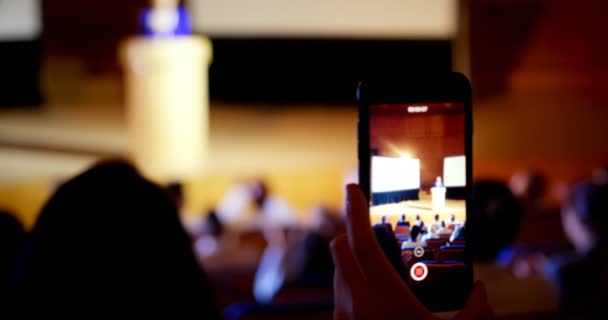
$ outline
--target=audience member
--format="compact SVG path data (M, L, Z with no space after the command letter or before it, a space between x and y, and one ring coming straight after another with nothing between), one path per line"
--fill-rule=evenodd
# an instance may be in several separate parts
M331 240L339 234L343 234L345 231L342 215L325 207L321 207L316 210L317 220L317 224L311 229L303 233L292 232L297 236L289 238L286 262L286 267L292 270L285 273L289 275L286 285L295 287L310 286L331 288L333 285L333 263L329 247Z
M547 275L555 284L559 291L560 310L570 317L574 315L578 318L604 318L607 314L604 304L608 287L608 262L606 258L608 251L608 183L596 178L591 181L583 181L574 186L562 210L562 224L568 238L576 249L572 254L552 259L546 265L544 269Z
M294 211L286 201L275 195L271 195L266 184L263 180L256 180L252 181L247 181L229 190L219 203L216 209L220 221L230 228L243 229L260 229L268 226L289 227L294 226L296 221L296 216Z
M466 239L465 226L462 226L458 228L451 234L449 241L451 242L453 242L456 240L464 240Z
M428 233L428 229L424 222L425 221L421 221L419 225L421 232L422 235L426 235Z
M543 174L535 170L527 170L514 174L510 181L510 188L522 205L523 214L520 232L515 242L524 246L542 248L546 248L543 250L568 250L569 244L559 220L555 218L560 216L560 208L555 204L564 202L568 192L567 184L557 182L549 186L547 177Z
M22 301L28 305L21 308L25 318L36 315L69 317L73 316L86 317L103 314L114 316L118 314L145 317L162 314L171 314L177 318L187 315L197 314L206 319L218 319L219 315L205 275L195 259L190 242L180 222L176 208L163 189L144 179L131 165L121 162L104 162L97 165L61 185L43 207L34 227L25 253L23 274L19 282L19 288Z
M380 224L384 225L392 229L392 225L389 220L388 220L386 216L382 216L381 218L381 222Z
M284 243L282 235L277 234L274 238L269 240L269 244L264 253L256 274L254 285L254 295L257 301L263 303L271 303L279 293L295 289L298 290L312 288L332 290L333 282L333 263L329 247L329 243L336 235L344 232L344 224L339 214L335 213L324 207L318 207L313 212L314 220L313 224L309 230L290 229Z
M593 171L592 178L593 182L598 185L608 185L608 165L601 167Z
M431 225L430 229L430 233L434 236L441 227L440 217L439 214L435 214L434 218L434 222Z
M17 259L23 246L25 239L25 231L20 221L11 213L0 209L0 298L6 305L10 305L9 301L14 295L15 278L17 270Z
M209 210L205 216L199 236L195 242L195 250L198 256L202 258L217 255L223 249L238 250L232 243L235 241L233 237L229 236L214 210ZM228 254L233 254L233 252L229 252Z
M543 174L534 170L528 170L526 171L518 172L511 177L509 184L510 188L513 193L519 200L522 205L524 216L537 214L545 211L546 209L545 198L547 190L547 179Z
M477 227L469 240L475 244L474 253L476 260L481 261L493 261L497 254L504 248L510 245L515 239L519 230L519 226L522 218L522 208L517 199L506 185L502 182L490 180L483 180L475 183L473 187L472 218Z
M465 224L463 223L465 222L457 220L456 216L455 214L451 214L450 217L450 223L448 224L448 228L452 229L452 231L456 230L459 227Z
M409 221L406 220L406 216L407 215L403 214L400 219L397 223L396 225L399 226L410 227L410 225Z
M422 240L421 241L422 235L422 230L419 226L415 225L410 230L410 238L409 240L402 243L402 249L409 248L422 247L426 247L426 242Z
M204 226L201 225L200 219L198 219L198 216L185 211L186 205L186 198L184 195L184 188L182 182L171 182L165 186L165 190L171 200L175 206L185 229L188 233L192 240L196 239L200 234Z
M505 265L496 260L504 256L509 256L511 252L510 247L517 235L522 217L522 209L517 199L510 190L508 186L501 182L490 180L484 180L474 183L471 220L476 228L470 230L474 232L467 232L467 243L472 249L475 262L475 278L485 283L487 288L489 301L498 316L531 315L536 316L556 311L556 298L550 284L541 277L532 275L526 278L521 278L514 275L509 264Z
M437 230L436 235L438 237L445 235L451 235L453 231L453 230L447 227L445 221L441 221L441 224L439 229Z
M185 201L183 193L183 187L182 183L178 182L172 182L168 184L167 185L165 189L167 193L177 209L180 213L183 208Z

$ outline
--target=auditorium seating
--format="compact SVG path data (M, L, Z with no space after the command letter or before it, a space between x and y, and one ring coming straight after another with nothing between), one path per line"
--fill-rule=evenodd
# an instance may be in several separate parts
M434 251L438 251L440 247L444 245L449 242L445 239L439 238L433 238L425 240L426 243L429 248Z
M454 246L447 246L445 245L440 247L439 251L436 256L436 259L440 261L464 261L465 259L465 255L464 246L452 245Z
M451 234L442 234L438 235L438 238L448 241L449 241L449 240L451 236Z
M395 235L396 238L401 242L408 241L410 237L410 231L409 227L405 226L397 226L394 231Z
M405 226L396 226L394 232L397 235L407 235L409 239L410 230L409 227Z
M451 244L452 245L460 246L464 246L465 244L465 240L461 239L456 239L452 241Z
M395 236L398 241L399 245L400 244L403 242L409 241L410 238L409 235L396 234Z
M433 260L434 258L434 253L428 248L424 248L425 250L424 254L420 257L415 257L413 253L414 248L407 248L403 250L402 251L401 256L406 268L408 268L415 263L420 261L429 260Z
M257 230L252 230L250 231L244 231L238 234L238 239L239 243L246 247L251 248L256 248L262 250L268 245L267 241L262 232Z
M259 304L255 302L247 302L247 301L235 303L227 307L224 311L224 318L230 320L265 320L302 319L331 320L333 317L333 299L316 299L312 298L307 300L301 300L286 302L280 302L269 304Z

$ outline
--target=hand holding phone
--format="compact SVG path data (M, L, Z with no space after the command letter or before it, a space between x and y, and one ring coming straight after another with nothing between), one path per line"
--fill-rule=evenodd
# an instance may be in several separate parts
M376 319L380 320L389 319L439 319L419 301L386 257L375 236L370 226L368 205L362 191L355 185L348 185L347 190L347 236L341 236L332 241L331 248L335 264L334 297L335 309L333 318L337 320L350 319ZM492 318L492 312L489 306L483 285L477 284L474 288L465 305L464 310L457 314L453 319L465 319L472 320Z
M467 79L460 74L454 73L438 74L411 74L362 82L358 87L357 96L359 107L358 137L359 179L361 188L369 206L369 220L381 230L394 228L394 240L386 241L387 233L377 231L382 249L409 288L426 307L434 312L450 311L462 308L472 288L473 274L470 244L465 237L465 229L469 235L473 226L467 214L471 199L472 138L471 90ZM399 244L399 249L395 253L395 243ZM395 254L402 259L394 259Z

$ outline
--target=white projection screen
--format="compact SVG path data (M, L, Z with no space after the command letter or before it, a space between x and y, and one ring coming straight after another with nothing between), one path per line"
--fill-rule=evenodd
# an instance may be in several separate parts
M450 157L445 157L443 166L444 182L445 187L466 187L466 160L465 156L452 156Z
M21 41L33 40L40 36L42 25L40 7L40 0L0 0L0 41Z
M372 193L389 192L394 191L411 190L420 188L420 159L408 158L398 158L378 156L373 156L371 160L371 189Z
M452 0L187 0L186 3L192 14L194 29L199 32L213 36L272 36L303 37L388 38L450 39L455 33L457 28L457 9L458 1Z

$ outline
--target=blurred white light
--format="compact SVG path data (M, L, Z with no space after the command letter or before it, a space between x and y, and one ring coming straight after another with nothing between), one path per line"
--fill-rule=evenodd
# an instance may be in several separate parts
M462 187L466 186L466 156L453 156L444 158L444 176L443 178L445 187Z
M408 106L407 111L408 109L408 113L424 113L428 111L428 106L422 105L420 106Z
M322 0L255 0L188 0L187 4L192 13L194 29L209 35L234 36L266 36L273 35L293 37L359 37L449 39L455 35L457 30L457 19L458 1L450 0Z
M33 40L40 36L42 25L39 0L0 0L0 40Z
M408 152L402 151L400 151L399 153L398 151L400 158L409 159L413 158L412 154Z
M373 193L380 192L388 192L392 191L420 189L420 159L408 158L398 158L377 156L373 156L371 162L371 190Z

